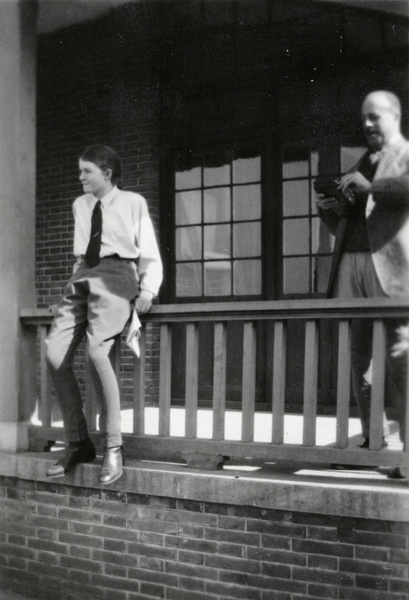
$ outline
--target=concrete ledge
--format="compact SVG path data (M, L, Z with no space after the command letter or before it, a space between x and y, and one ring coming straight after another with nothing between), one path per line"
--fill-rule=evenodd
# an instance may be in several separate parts
M90 488L105 489L154 496L247 506L256 506L261 508L370 519L380 519L409 522L409 489L406 481L391 481L375 473L349 473L340 478L336 472L325 469L314 472L307 468L295 470L293 466L268 467L247 472L234 467L218 471L200 471L189 469L181 465L148 462L134 460L128 461L121 479L109 486L101 486L98 482L101 458L97 457L94 463L81 465L72 474L57 478L46 477L47 468L58 459L58 453L0 453L0 476L15 477L19 479Z
M8 422L0 421L0 452L7 451L15 452L16 450L21 448L28 449L29 445L29 441L28 432L30 423L26 422Z

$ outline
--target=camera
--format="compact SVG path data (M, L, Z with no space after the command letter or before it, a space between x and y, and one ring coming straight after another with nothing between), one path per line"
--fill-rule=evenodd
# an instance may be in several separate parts
M340 182L340 177L329 176L317 178L313 183L314 187L316 193L323 195L324 198L335 198L338 200L351 202L353 198L351 193L346 196L338 187Z

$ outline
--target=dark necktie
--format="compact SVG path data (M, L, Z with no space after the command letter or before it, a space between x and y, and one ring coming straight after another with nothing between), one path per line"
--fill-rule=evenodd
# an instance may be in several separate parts
M91 234L90 239L85 255L85 260L89 267L95 267L99 262L99 258L101 244L102 222L102 217L101 202L102 201L98 200L93 210L91 222Z

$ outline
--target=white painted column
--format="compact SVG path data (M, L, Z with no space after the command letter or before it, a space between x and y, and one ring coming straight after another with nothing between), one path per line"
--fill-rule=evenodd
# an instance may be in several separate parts
M27 446L27 421L34 402L33 372L27 361L21 359L22 350L31 336L20 329L19 310L25 307L35 307L35 215L36 127L35 118L36 96L36 26L37 2L30 0L1 0L0 5L0 450L14 451Z

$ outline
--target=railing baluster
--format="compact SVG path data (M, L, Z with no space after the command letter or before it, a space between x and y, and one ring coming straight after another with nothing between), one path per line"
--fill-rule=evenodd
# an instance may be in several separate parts
M215 323L214 328L214 347L213 370L213 440L223 440L225 436L225 417L226 385L227 333L227 327L226 323Z
M40 347L40 398L38 414L43 427L48 427L51 425L52 417L52 413L51 398L49 380L49 374L46 362L45 341L48 331L48 326L39 325Z
M282 444L284 440L284 425L285 403L286 364L287 338L287 325L286 321L276 321L274 324L274 338L273 369L272 407L273 415L272 440L273 444Z
M346 320L339 320L338 354L337 377L337 394L336 437L337 448L346 448L348 445L348 429L350 398L350 380L351 368L350 364L351 358L351 326L350 321Z
M243 333L243 363L242 386L242 442L250 442L254 440L255 395L256 367L256 328L254 322L245 322Z
M133 406L133 433L139 436L144 435L145 431L145 377L146 355L146 326L143 326L140 331L141 334L139 342L140 350L140 357L134 356L134 367Z
M306 321L305 338L304 382L304 408L303 441L303 445L310 446L315 446L316 440L316 424L317 402L318 345L318 323L314 320L310 320Z
M171 372L172 350L172 335L171 326L165 323L160 325L160 361L159 390L159 436L169 436L170 432L170 415L171 393Z
M385 371L386 349L385 326L382 320L376 319L373 326L372 368L371 404L370 415L370 444L369 448L372 450L378 450L382 448L383 426L384 396L385 386Z
M186 382L185 387L186 391L185 406L186 417L185 426L185 437L189 439L193 439L197 437L197 419L198 397L198 367L199 345L199 333L197 324L189 323L186 326Z

